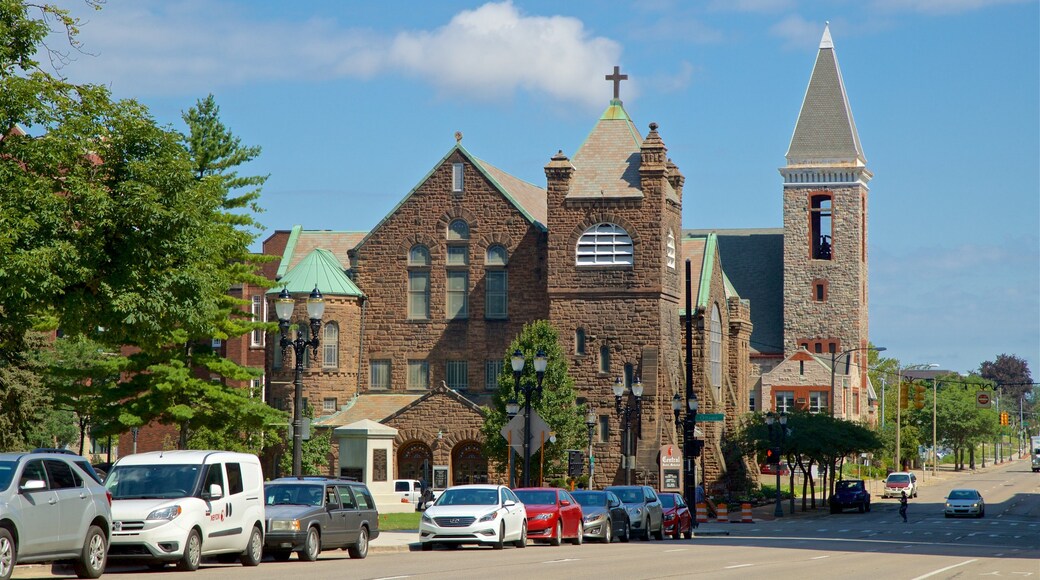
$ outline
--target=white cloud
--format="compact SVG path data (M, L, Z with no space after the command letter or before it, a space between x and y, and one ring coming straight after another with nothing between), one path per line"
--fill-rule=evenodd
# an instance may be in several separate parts
M601 104L603 77L620 60L621 46L611 39L591 35L579 19L557 16L532 16L523 14L508 0L460 12L441 28L401 32L395 36L366 29L345 27L331 17L300 20L260 20L244 5L198 0L124 2L112 0L101 13L91 13L81 32L86 51L97 56L82 56L64 72L75 80L112 85L118 93L135 95L194 94L252 82L291 80L322 80L346 77L365 78L398 73L423 79L443 94L482 99L503 97L519 89L547 95L552 99Z
M781 38L787 48L796 48L818 46L823 32L823 23L815 21L809 21L798 15L789 15L770 27L769 31L771 35Z
M913 12L929 14L946 14L967 12L989 8L995 6L1028 2L1036 0L873 0L872 7L879 10L898 12Z

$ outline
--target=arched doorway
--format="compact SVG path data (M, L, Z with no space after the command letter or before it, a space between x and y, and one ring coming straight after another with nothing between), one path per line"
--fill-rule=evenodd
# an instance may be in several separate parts
M419 441L412 441L402 446L398 452L397 462L398 472L398 479L414 479L428 482L432 482L432 451L428 445Z
M453 447L452 456L453 485L481 483L488 483L488 468L481 444L474 441L465 441Z

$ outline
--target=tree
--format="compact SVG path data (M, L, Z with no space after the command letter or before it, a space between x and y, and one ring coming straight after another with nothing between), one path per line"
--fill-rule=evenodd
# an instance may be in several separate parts
M518 350L524 354L526 363L520 377L521 385L536 386L537 378L532 361L539 350L543 351L548 359L543 380L542 397L532 397L531 406L555 434L556 442L544 444L545 475L566 473L567 449L584 449L588 443L584 418L585 408L577 406L573 379L569 376L566 356L559 343L558 332L548 321L538 320L525 325L519 336L514 339L504 355L504 366L498 377L498 387L482 428L485 451L488 458L504 471L508 464L507 443L499 432L509 419L506 413L506 402L514 397L522 410L525 403L523 392L517 392L510 360L514 352ZM542 458L537 447L541 441L534 441L531 448L531 471L537 470ZM523 465L517 465L517 474L522 473ZM535 482L539 479L533 476L531 481Z
M301 449L301 475L311 475L315 476L327 473L330 453L332 449L331 442L332 428L316 429L312 427L310 433L310 438L302 442ZM289 452L282 453L279 458L278 468L282 474L293 474L293 456L290 448ZM314 415L314 408L308 404L305 408L303 414L308 419L312 419ZM286 429L281 441L291 441L291 437Z
M995 361L985 361L980 366L979 373L980 377L996 382L999 389L1017 404L1021 398L1029 396L1033 388L1031 373L1026 360L1015 355L999 354Z

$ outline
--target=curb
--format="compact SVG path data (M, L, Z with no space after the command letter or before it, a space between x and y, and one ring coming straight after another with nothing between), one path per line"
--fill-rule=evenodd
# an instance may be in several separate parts
M420 545L417 543L409 543L411 544L378 546L372 545L369 546L369 553L401 553L420 550Z

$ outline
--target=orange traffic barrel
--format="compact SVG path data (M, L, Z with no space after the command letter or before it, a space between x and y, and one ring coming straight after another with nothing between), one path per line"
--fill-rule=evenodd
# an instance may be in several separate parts
M696 504L696 521L699 523L708 523L707 506L704 502Z
M753 519L752 508L750 503L741 503L741 523L753 523Z
M728 511L727 504L723 503L719 503L716 508L717 514L717 519L716 517L718 523L728 523L729 521Z

